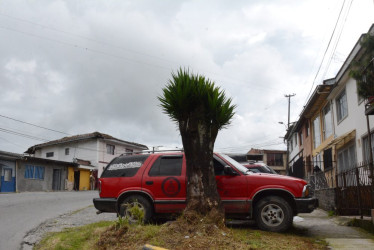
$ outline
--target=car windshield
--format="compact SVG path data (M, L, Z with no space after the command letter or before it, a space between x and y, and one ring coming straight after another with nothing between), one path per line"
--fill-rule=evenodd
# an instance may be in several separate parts
M265 164L263 166L267 171L269 173L273 174L277 174L277 172Z
M243 174L248 174L248 169L241 164L236 161L230 157L224 154L219 154L220 157L221 155L221 157L232 165Z

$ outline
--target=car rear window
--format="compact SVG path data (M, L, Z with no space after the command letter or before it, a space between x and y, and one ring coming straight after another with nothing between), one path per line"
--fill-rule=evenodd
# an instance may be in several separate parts
M135 155L131 156L121 156L116 158L110 163L108 165L105 169L101 176L101 178L112 177L131 177L135 175L146 160L149 156L150 155Z

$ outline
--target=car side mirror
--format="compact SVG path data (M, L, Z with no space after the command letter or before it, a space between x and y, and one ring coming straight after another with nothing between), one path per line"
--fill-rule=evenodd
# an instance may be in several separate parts
M230 166L226 165L225 167L224 165L224 172L226 175L235 176L239 174L233 170Z

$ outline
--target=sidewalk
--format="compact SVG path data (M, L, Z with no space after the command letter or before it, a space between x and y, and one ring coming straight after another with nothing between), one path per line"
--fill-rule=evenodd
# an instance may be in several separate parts
M300 214L294 218L294 226L301 229L306 230L305 234L309 236L324 239L329 245L331 249L374 249L374 244L373 235L369 234L358 228L354 227L347 226L348 222L354 218L347 217L343 217L335 216L329 217L325 211L317 209L309 214Z

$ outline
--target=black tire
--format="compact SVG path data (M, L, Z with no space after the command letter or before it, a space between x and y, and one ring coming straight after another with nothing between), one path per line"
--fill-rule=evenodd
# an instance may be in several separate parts
M274 232L282 232L288 229L292 225L293 219L293 211L291 207L288 202L284 199L280 197L276 196L269 196L260 200L255 206L255 212L254 216L258 227L262 230Z
M153 210L151 204L145 197L138 195L133 195L126 198L125 199L120 206L120 210L119 212L120 216L127 218L130 223L136 223L140 222L138 216L134 215L131 211L131 208L135 208L136 207L140 209L140 210L144 212L143 223L145 223L149 222L149 221L153 215Z

